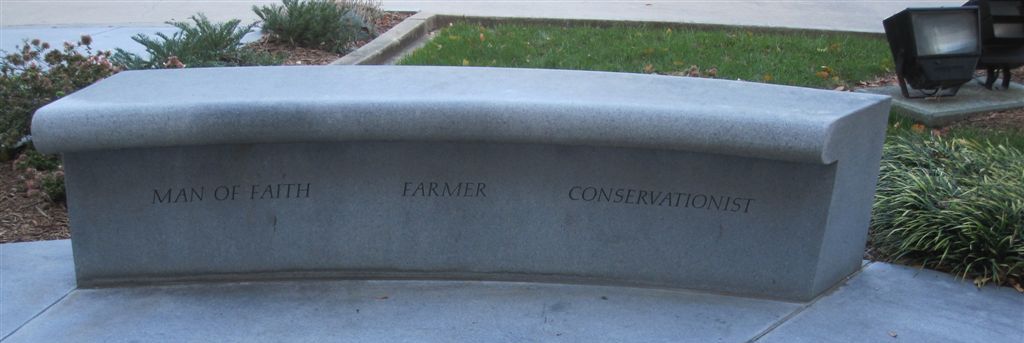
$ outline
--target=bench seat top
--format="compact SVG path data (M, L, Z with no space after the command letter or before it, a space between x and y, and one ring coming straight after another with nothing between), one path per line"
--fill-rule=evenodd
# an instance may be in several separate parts
M178 69L122 72L39 109L32 122L33 143L42 152L53 153L194 145L366 141L447 141L576 145L679 150L825 164L836 161L835 150L844 148L832 139L842 119L863 114L868 107L888 105L889 97L875 95L712 79L604 72L499 68L415 66L291 66Z

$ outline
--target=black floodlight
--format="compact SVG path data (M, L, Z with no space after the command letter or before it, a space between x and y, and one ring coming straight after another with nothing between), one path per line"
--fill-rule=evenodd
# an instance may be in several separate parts
M1001 68L1003 76L1002 89L1008 89L1010 84L1010 71L1014 68L1024 65L1024 0L976 0L968 2L965 6L977 6L979 10L981 30L982 52L977 68L987 70L987 77L984 84L986 88L992 89Z
M919 93L916 97L941 96L954 96L961 86L972 79L981 51L979 31L979 17L977 7L966 6L947 8L908 8L884 20L883 22L892 53L899 83L904 97L911 98L908 85Z

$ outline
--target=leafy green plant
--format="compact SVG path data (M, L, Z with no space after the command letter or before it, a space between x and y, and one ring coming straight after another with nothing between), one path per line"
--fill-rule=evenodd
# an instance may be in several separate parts
M167 22L180 30L170 36L158 32L155 39L141 33L131 38L144 46L149 56L145 58L118 48L111 60L118 65L130 69L201 67L267 65L281 64L281 58L264 52L260 52L245 48L241 42L244 36L251 32L254 24L242 25L240 20L232 20L221 23L212 23L201 13L189 18L192 22Z
M47 198L54 202L60 202L66 199L64 176L62 171L45 174L41 177L41 187L43 194L45 194Z
M1024 151L987 142L981 143L959 138L947 139L922 135L905 134L891 136L885 147L872 218L872 240L877 249L894 260L900 260L954 273L964 278L972 278L980 285L991 281L1001 285L1011 279L1024 280Z
M25 151L16 159L14 164L17 169L29 169L29 168L41 171L50 171L57 170L61 164L60 158L55 155L49 155L43 154L31 149Z
M376 1L344 0L340 1L330 0L283 0L283 5L253 6L253 10L263 22L262 29L270 42L340 53L345 51L350 42L369 38L376 32L373 26L376 18L380 15L379 5Z
M21 176L24 181L24 190L29 197L44 195L50 200L55 202L63 201L65 197L64 184L64 174L59 156L42 154L32 149L26 149L13 163L14 169L21 172Z
M82 36L78 43L64 43L62 48L52 48L48 43L35 39L27 42L17 48L15 53L5 54L0 63L0 160L9 160L16 157L17 152L30 145L30 124L34 112L44 105L117 72L117 68L109 61L110 51L93 51L90 46L92 39L88 36Z

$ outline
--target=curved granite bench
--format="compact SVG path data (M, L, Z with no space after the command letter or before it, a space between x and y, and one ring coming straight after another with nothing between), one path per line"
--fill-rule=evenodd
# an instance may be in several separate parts
M889 106L888 97L719 80L599 72L481 68L361 66L197 69L123 72L40 109L33 119L33 139L40 152L63 153L78 284L85 286L140 282L315 277L471 279L593 283L698 289L752 296L805 300L817 295L860 267Z

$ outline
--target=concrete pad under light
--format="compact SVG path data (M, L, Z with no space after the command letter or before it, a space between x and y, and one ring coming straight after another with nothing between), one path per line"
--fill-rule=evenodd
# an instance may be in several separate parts
M860 89L859 92L892 96L892 109L930 127L944 126L978 113L1006 110L1024 107L1024 85L1012 82L1009 90L990 90L986 89L976 81L971 81L961 87L957 95L950 97L908 99L902 96L899 85Z

